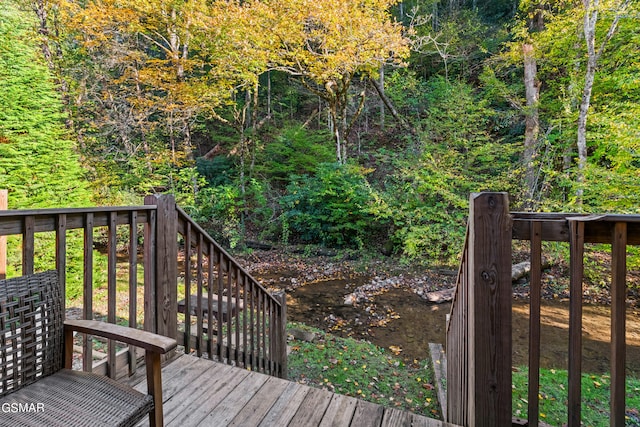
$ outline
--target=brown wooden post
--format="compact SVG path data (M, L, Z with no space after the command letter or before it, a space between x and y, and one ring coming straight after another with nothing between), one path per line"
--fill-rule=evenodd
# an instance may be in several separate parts
M133 328L137 328L137 294L138 282L137 273L138 269L137 252L138 245L137 236L137 211L130 212L129 223L130 221L129 230L129 327ZM130 344L129 349L129 374L130 376L136 373L137 364L136 359L136 348Z
M156 333L156 313L157 309L156 304L155 288L156 266L156 210L152 210L148 212L149 217L144 227L143 258L144 288L144 308L143 306L144 315L143 324L144 330ZM146 196L144 200L145 205L156 205L156 196Z
M610 400L611 411L610 426L621 426L625 424L625 391L626 369L626 309L625 305L626 299L626 264L627 228L627 224L623 222L617 222L613 228L612 247L611 322L611 377Z
M108 246L107 253L108 257L107 278L107 299L108 303L107 310L107 322L116 324L117 284L116 278L117 270L117 211L109 211L108 216L107 230L108 236ZM107 372L109 377L115 379L117 370L116 361L116 342L113 340L108 340L107 359Z
M582 289L584 269L584 235L585 223L579 219L574 220L569 217L570 245L570 298L569 331L568 372L568 427L577 427L581 426L581 384L582 362Z
M177 339L177 230L178 220L175 200L172 195L145 196L145 205L155 204L157 207L155 225L155 242L152 242L154 254L150 254L155 264L155 270L152 282L155 295L155 321L151 320L155 325L155 332L162 335ZM147 249L145 240L145 254ZM145 321L148 313L145 312ZM145 310L147 305L145 300Z
M469 262L471 267L469 281L469 314L468 318L469 348L468 356L469 366L469 426L502 426L511 425L512 413L511 397L512 393L511 363L512 357L512 328L511 249L512 227L507 193L477 193L470 196Z
M0 280L5 279L6 277L7 253L7 240L6 236L0 236ZM8 210L8 190L0 190L0 210Z
M93 239L94 217L94 213L86 213L84 220L84 259L83 294L83 318L89 320L93 320ZM93 349L91 336L83 333L83 371L92 372L93 358Z
M529 381L528 396L528 421L530 426L537 426L539 423L539 387L541 332L541 287L542 255L541 222L535 221L530 224L531 238L531 242L530 246L531 250L530 260L531 264L530 275L529 347L529 368L528 377Z
M274 298L280 303L280 315L277 323L278 325L278 330L274 335L277 339L276 346L278 353L278 362L280 365L279 377L286 379L288 375L287 370L288 370L287 361L287 348L286 311L286 295L285 291L280 291L273 294Z
M34 259L35 243L34 245L35 237L35 217L32 215L28 215L23 218L24 222L24 226L22 240L22 275L29 275L34 273Z
M63 302L65 300L66 296L66 241L67 219L66 214L58 214L56 221L56 269L58 273L58 279L61 286Z

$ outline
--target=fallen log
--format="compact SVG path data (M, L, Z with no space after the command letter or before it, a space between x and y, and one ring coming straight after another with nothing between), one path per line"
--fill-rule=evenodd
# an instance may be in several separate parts
M246 247L253 249L266 250L271 250L275 248L272 244L255 241L247 240L244 243Z
M530 273L531 269L531 264L528 260L523 262L519 263L512 266L512 273L511 277L514 282L526 276ZM542 260L542 269L550 268L550 263L546 260Z
M431 292L424 294L424 299L429 302L439 304L452 301L455 290L455 288L449 288L447 289ZM512 266L512 275L511 273L512 283L528 275L531 269L531 264L529 261L525 261ZM542 264L543 269L550 267L550 263L545 260Z
M455 288L449 288L447 289L431 292L425 293L424 298L429 302L439 304L451 301L455 292Z
M516 281L523 277L524 277L530 273L531 268L531 264L528 260L523 262L519 263L512 266L512 272L511 277L512 281Z

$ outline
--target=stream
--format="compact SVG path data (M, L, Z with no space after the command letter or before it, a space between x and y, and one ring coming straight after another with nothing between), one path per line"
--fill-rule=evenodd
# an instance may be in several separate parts
M343 336L365 339L381 347L390 348L406 359L424 359L428 357L428 342L446 344L446 315L450 312L451 303L437 304L427 303L419 296L410 291L399 288L395 288L374 297L366 304L344 305L344 297L366 282L366 278L355 277L348 280L326 280L304 285L288 292L288 302L287 307L289 320L301 322ZM600 373L609 372L610 307L585 305L583 309L583 372ZM568 343L568 301L554 301L542 302L542 348L541 365L545 368L567 369ZM528 349L528 302L521 299L513 301L513 366L527 365ZM627 313L627 369L630 374L640 376L640 314L638 310L629 309Z

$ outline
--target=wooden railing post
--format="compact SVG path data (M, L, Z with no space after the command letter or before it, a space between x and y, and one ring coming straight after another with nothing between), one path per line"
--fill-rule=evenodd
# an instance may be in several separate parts
M0 280L5 279L6 277L7 255L7 236L0 236ZM8 190L0 190L0 210L8 210Z
M156 264L153 268L153 277L148 278L145 271L145 282L150 281L145 288L145 322L150 321L153 325L149 324L145 327L151 326L156 333L177 339L177 236L178 218L175 201L172 195L145 196L145 205L156 205L155 220L155 233L148 232L151 242L145 241L145 255L150 258L144 262L147 268L147 261ZM153 295L146 296L147 290ZM148 315L153 317L147 319ZM152 223L150 228L154 228ZM151 247L147 248L148 243Z
M278 319L278 331L274 334L278 339L276 346L278 350L278 362L280 365L280 377L286 379L288 367L287 364L287 351L286 310L286 294L284 290L273 294L274 298L280 303L280 315Z
M626 359L626 291L627 260L626 253L628 240L627 231L627 223L619 222L614 224L612 240L612 260L611 309L611 377L610 400L611 413L610 426L620 426L625 424L625 414L626 410L625 401Z
M581 425L581 383L582 361L582 307L583 293L582 289L584 274L584 266L585 222L579 219L569 219L570 267L570 297L569 330L568 371L568 395L567 408L569 417L568 422L568 427L576 427Z
M470 196L469 262L469 310L468 317L469 361L469 426L502 426L511 425L512 411L512 380L511 376L512 332L511 245L512 232L507 193L478 193Z

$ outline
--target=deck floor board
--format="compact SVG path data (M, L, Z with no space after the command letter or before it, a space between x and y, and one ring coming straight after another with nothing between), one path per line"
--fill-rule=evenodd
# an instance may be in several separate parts
M319 427L338 427L350 425L358 401L354 398L338 394L334 394L321 422Z
M228 425L232 427L257 426L263 420L278 398L284 393L289 383L274 377L270 377L256 393L262 397L258 399L251 399Z
M440 421L382 406L258 373L245 370L189 355L181 355L163 367L163 396L165 425L182 427L209 426L278 427L282 426L337 427L387 427L404 426L445 427L450 425ZM144 376L135 380L135 388L142 391L147 387ZM148 419L139 424L147 427Z

